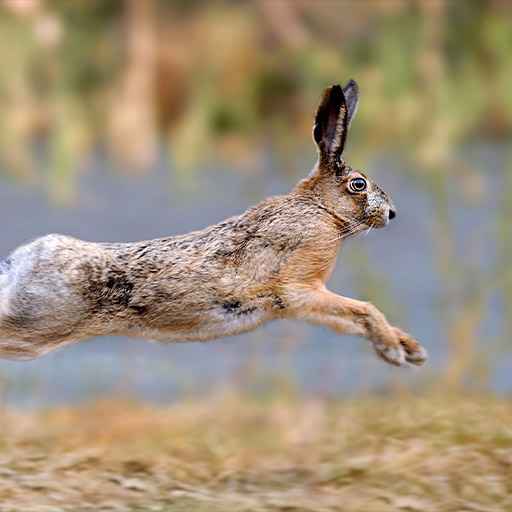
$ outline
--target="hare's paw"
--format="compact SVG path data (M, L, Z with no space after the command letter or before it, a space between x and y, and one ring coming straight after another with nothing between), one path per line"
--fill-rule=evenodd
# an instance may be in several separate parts
M380 342L374 342L373 345L376 352L379 357L386 362L395 366L406 366L407 357L406 352L404 348L401 344L392 345L388 345L384 343Z
M428 358L427 352L418 342L405 332L398 328L393 328L397 340L397 344L388 344L381 342L374 342L374 349L379 357L388 363L397 366L406 366L407 363L419 366L425 363Z
M426 362L428 358L428 354L426 350L421 346L419 342L414 339L409 335L400 329L394 327L395 333L398 337L400 344L403 348L405 352L405 358L407 362L416 365L420 366Z

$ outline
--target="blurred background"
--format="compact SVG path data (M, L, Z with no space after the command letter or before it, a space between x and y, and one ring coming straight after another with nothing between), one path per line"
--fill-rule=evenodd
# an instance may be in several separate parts
M95 339L28 363L0 362L0 387L3 402L28 408L68 403L111 394L166 404L185 396L208 395L222 389L263 392L279 387L301 395L332 396L434 387L510 392L512 388L510 337L512 330L512 232L509 221L512 210L512 5L508 0L415 1L271 0L3 0L0 11L0 215L3 220L0 251L4 256L18 245L52 231L96 241L130 241L180 233L220 221L269 195L288 191L315 163L315 150L310 137L313 113L324 86L356 78L361 88L361 105L350 135L346 155L352 166L366 170L393 197L398 209L398 219L387 228L350 241L341 255L330 287L336 291L375 302L391 320L413 333L430 350L431 362L424 370L396 370L376 360L367 342L300 323L275 323L255 332L209 344L159 345L121 338Z

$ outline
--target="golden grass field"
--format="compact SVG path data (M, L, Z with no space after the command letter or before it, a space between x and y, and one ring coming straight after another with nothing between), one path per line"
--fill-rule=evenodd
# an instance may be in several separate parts
M0 411L0 511L77 511L96 510L189 512L274 511L341 511L345 512L428 511L512 511L512 404L508 400L483 396L419 397L399 394L388 398L365 398L344 401L286 398L255 399L229 395L203 401L189 401L163 408L113 400L74 408L63 408L40 412Z

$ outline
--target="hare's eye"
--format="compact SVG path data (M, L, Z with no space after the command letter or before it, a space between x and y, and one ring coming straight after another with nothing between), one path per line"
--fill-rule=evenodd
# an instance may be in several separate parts
M349 182L349 187L350 191L355 192L361 192L367 189L367 183L365 179L361 178L355 178Z

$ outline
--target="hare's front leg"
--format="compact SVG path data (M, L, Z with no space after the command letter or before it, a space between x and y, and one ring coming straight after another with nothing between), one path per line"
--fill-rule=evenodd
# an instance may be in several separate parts
M373 304L337 295L322 287L297 290L291 294L295 317L304 319L310 322L327 326L340 333L364 336L371 341L377 354L388 363L398 366L404 365L406 361L413 364L420 365L426 361L427 353L418 342L401 330L390 325L384 316Z

